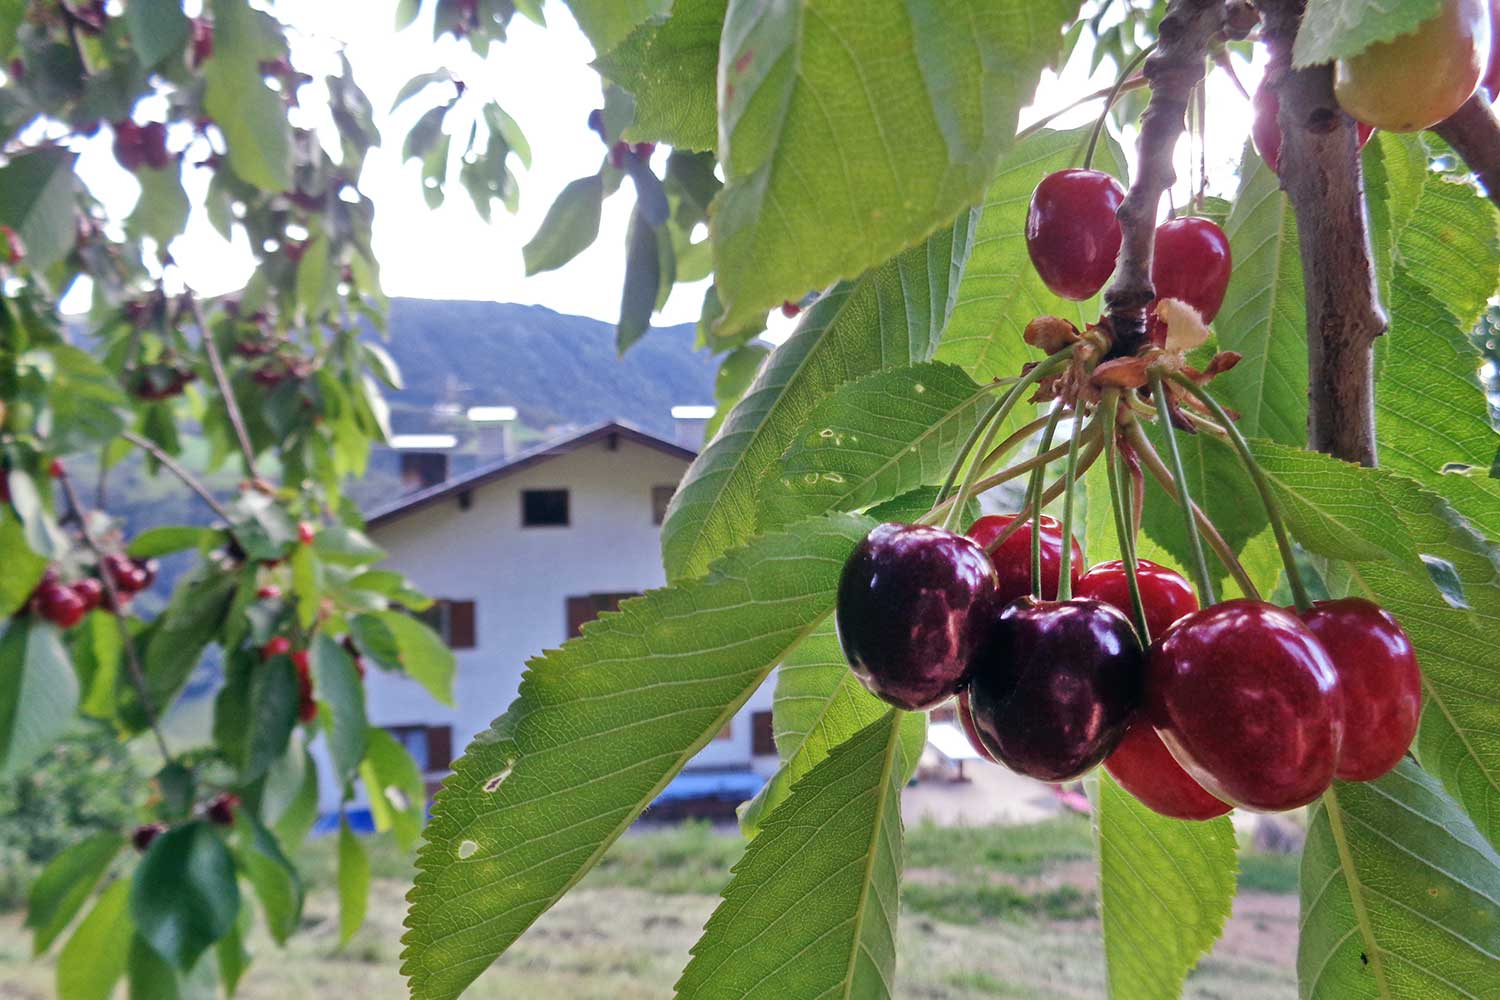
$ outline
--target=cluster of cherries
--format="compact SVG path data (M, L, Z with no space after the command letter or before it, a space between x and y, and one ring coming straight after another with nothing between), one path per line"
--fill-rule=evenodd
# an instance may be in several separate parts
M88 575L70 583L63 581L55 567L49 567L30 597L28 604L33 613L62 629L73 628L91 611L104 605L113 611L107 590L99 578ZM120 553L111 553L104 556L101 565L101 572L108 575L123 603L128 603L134 595L149 588L155 581L159 567L155 559L135 559Z
M1411 644L1394 618L1372 602L1355 598L1318 602L1300 613L1258 600L1234 599L1201 610L1188 581L1170 569L1140 560L1136 576L1151 642L1144 645L1126 612L1131 607L1125 564L1108 561L1083 572L1077 541L1070 541L1071 599L1057 600L1064 540L1056 520L1041 517L1041 596L1032 590L1030 521L987 550L1015 518L996 514L979 519L965 536L927 525L880 524L859 544L844 568L838 591L835 626L852 671L873 694L904 710L926 710L956 696L961 720L977 752L1018 772L1050 783L1076 779L1100 764L1149 808L1179 819L1209 819L1238 806L1260 811L1288 810L1314 801L1335 779L1371 780L1395 767L1412 742L1420 710L1420 675Z
M229 792L224 792L214 797L203 806L202 814L209 822L222 827L230 827L234 824L236 812L242 802L239 796ZM131 842L137 851L144 853L158 837L167 831L168 827L161 823L152 822L135 827L131 834Z

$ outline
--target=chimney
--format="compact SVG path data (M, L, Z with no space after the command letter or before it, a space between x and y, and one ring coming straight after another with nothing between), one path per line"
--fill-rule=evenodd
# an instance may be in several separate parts
M485 458L503 458L515 453L514 428L518 413L514 406L470 406L467 411L467 419L476 428L480 457Z
M391 446L399 453L399 465L403 492L410 493L440 484L448 478L450 453L457 443L456 436L449 434L407 434L391 436Z
M696 450L700 449L705 445L704 437L708 421L716 414L716 407L711 405L678 405L671 408L671 412L675 425L674 438L679 445Z

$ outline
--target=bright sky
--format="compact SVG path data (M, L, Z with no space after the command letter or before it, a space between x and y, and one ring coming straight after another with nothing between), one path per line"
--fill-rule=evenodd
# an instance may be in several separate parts
M598 241L565 268L526 278L520 249L534 233L556 194L572 179L596 171L605 149L586 123L588 112L602 103L598 76L588 65L594 52L562 3L546 4L547 29L518 16L512 21L509 41L481 61L467 44L448 38L434 44L426 17L400 35L393 32L394 3L363 0L277 0L275 11L291 28L295 62L315 75L336 69L337 43L344 42L358 81L373 103L387 147L371 153L359 186L378 203L374 242L386 292L394 296L470 299L541 304L557 311L615 321L624 269L624 235L634 194L629 184L605 203ZM468 101L496 97L522 127L534 152L530 171L511 160L521 185L520 211L514 217L498 206L488 226L478 218L466 193L454 183L444 207L431 212L421 195L419 163L400 164L400 144L411 123L449 90L435 87L432 100L413 99L396 116L387 113L398 89L413 75L443 66L453 69L469 84ZM241 287L253 267L247 245L227 245L196 210L185 233L172 247L187 285L211 295ZM1209 172L1215 190L1228 183L1249 128L1249 105L1220 73L1209 89ZM107 130L86 145L79 169L91 186L121 218L138 192L133 177L113 162ZM1023 124L1112 82L1114 69L1108 62L1090 79L1082 45L1062 75L1045 74L1034 111L1023 117ZM678 286L656 324L667 325L697 320L706 282ZM1097 115L1097 102L1055 122L1060 128L1087 124ZM185 180L195 201L207 185L207 171L188 169ZM790 332L792 323L773 312L768 333L778 341ZM322 94L320 84L302 88L305 107L316 109ZM1261 72L1242 68L1241 77L1251 89ZM1179 175L1189 176L1185 145L1179 149ZM68 304L86 307L82 297Z

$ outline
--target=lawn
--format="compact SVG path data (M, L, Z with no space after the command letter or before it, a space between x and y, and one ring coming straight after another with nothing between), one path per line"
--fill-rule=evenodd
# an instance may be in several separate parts
M902 899L900 998L1090 1000L1104 995L1087 820L1071 816L1026 827L941 828L923 823L908 831L909 858ZM621 840L580 886L537 923L468 993L473 998L556 997L617 1000L667 996L743 845L737 833L700 824L636 831ZM303 930L282 953L262 937L240 996L256 1000L344 996L375 1000L405 996L398 970L399 938L411 862L387 845L372 850L373 882L369 922L348 947L338 950L332 845L326 838L308 846L309 897ZM1287 857L1249 853L1244 856L1245 886L1224 941L1191 977L1187 996L1201 1000L1289 1000L1297 994L1292 966L1297 918L1295 860ZM19 913L0 916L0 999L41 1000L53 996L51 963L31 960Z

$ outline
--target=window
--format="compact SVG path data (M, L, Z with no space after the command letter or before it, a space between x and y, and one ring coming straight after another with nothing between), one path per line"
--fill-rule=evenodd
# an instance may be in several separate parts
M652 486L651 495L653 525L660 525L664 523L667 509L676 487L669 485Z
M476 647L476 611L475 602L471 600L460 600L438 599L427 610L415 615L436 632L450 649L472 649Z
M756 756L777 755L774 737L773 717L771 711L756 711L751 715L752 754Z
M566 630L565 639L580 635L582 626L605 612L617 610L621 601L640 595L632 592L624 593L605 593L568 597L565 602Z
M411 756L422 773L447 770L452 760L452 731L450 726L402 725L386 727L387 731Z
M569 491L565 489L522 490L522 527L559 526L566 526L570 524L569 511Z

